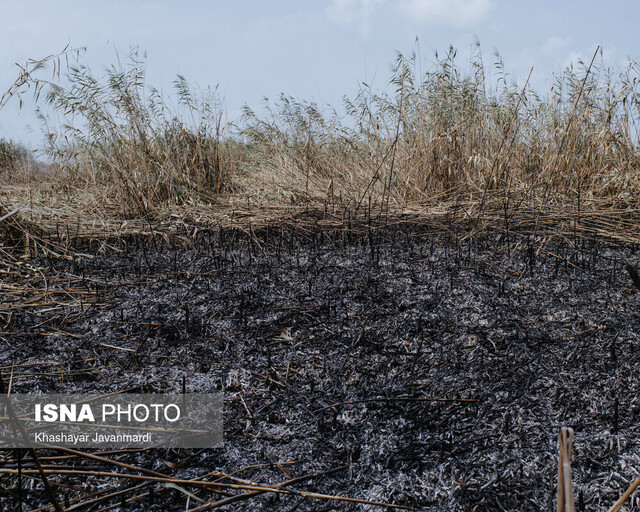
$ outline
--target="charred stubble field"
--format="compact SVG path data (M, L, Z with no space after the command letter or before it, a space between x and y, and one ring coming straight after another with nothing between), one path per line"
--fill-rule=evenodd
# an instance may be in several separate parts
M223 229L192 226L173 236L150 235L77 243L81 255L70 261L41 258L31 263L39 270L4 286L1 310L4 376L14 392L103 393L120 391L187 392L225 392L225 447L202 451L160 450L109 454L111 459L189 480L218 470L221 482L247 481L272 486L297 478L323 473L291 484L288 489L402 505L422 510L553 510L557 469L557 430L564 425L576 430L573 473L579 510L607 510L640 470L640 377L640 301L620 263L636 250L579 236L533 244L527 234L469 236L464 226L449 222L396 217L386 222L328 222L320 215L307 214L297 225ZM184 510L187 495L174 488L98 475L95 471L115 471L98 461L41 451L59 499L94 510ZM373 510L381 507L331 499L225 489L216 495L194 486L188 489L208 502L242 496L219 507L224 510ZM21 493L14 473L1 476L3 510L17 510L20 494L27 510L48 504L41 484L31 485L24 476ZM17 469L17 453L5 452L2 468ZM84 476L54 474L62 467L85 471ZM33 461L25 454L21 468L33 468ZM37 302L46 294L53 306Z

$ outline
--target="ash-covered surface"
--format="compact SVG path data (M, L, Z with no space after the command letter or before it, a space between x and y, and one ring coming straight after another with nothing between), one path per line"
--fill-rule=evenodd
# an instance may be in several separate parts
M292 485L295 490L392 503L422 510L550 510L555 498L558 429L570 425L576 433L573 474L579 508L605 511L622 493L640 470L640 339L640 300L619 262L635 258L630 248L612 248L598 241L575 238L534 245L513 235L508 247L504 236L464 239L464 230L425 223L395 223L387 227L308 224L298 229L201 230L191 238L135 237L94 246L94 259L37 262L43 274L51 276L48 293L70 289L75 303L57 309L22 307L3 315L4 375L8 381L8 365L14 363L13 392L180 392L184 380L187 392L225 392L225 448L200 452L163 450L118 454L111 458L182 478L193 478L216 470L253 483L275 486L288 479L347 466L339 471ZM267 493L224 505L223 510L380 510L363 504ZM53 488L72 502L107 485L121 490L140 483L110 478L51 475L50 479L76 489ZM152 507L146 498L126 505L126 510L185 510L186 494L156 485ZM41 486L23 483L25 509L48 503ZM5 511L16 507L16 477L3 475L1 484L13 494L1 498ZM88 470L114 470L96 462L73 459L63 463ZM138 489L93 507L93 511L143 493ZM191 487L191 491L207 501L225 498ZM6 452L4 468L16 468L16 455Z

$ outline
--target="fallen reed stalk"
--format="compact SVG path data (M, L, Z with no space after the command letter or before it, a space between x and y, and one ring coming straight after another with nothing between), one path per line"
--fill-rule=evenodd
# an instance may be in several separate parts
M205 488L215 488L243 490L274 493L278 494L295 495L303 497L372 505L407 510L414 510L411 507L376 501L333 495L268 486L256 484L238 484L171 478L164 478L147 475L138 475L97 471L88 471L61 469L43 469L44 474L50 475L55 474L66 475L87 476L150 481L180 485L188 485ZM18 470L0 468L0 474L18 474ZM37 474L38 470L22 469L23 474Z
M633 481L625 492L616 502L609 510L609 512L618 512L622 507L627 500L635 490L640 484L640 476Z

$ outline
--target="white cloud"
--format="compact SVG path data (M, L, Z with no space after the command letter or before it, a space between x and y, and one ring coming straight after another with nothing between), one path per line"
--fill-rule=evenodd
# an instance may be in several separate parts
M325 11L331 21L348 26L355 26L362 35L367 35L371 30L375 16L384 3L390 9L396 8L398 14L411 21L426 24L438 24L460 29L476 26L484 21L493 7L493 0L341 0L333 0Z
M549 36L543 46L543 50L545 54L553 54L567 47L571 42L573 38L570 37Z
M576 68L588 67L594 55L596 48L595 44L591 48L583 51L578 50L570 51L566 56L561 66L564 68L572 66ZM597 64L600 58L602 58L604 62L611 63L618 61L615 47L608 49L600 48L596 56L594 63Z
M367 35L371 30L374 12L378 6L382 4L386 0L333 0L326 10L327 16L334 22L348 26L355 26L362 35Z
M424 23L439 24L443 24L458 28L468 28L477 25L485 20L490 11L493 7L492 0L403 0L401 4L402 11L410 18Z

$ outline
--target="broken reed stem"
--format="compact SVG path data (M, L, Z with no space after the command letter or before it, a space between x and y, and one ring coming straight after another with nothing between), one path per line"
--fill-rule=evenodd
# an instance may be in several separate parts
M559 433L559 453L558 472L557 495L557 512L574 512L574 500L571 476L571 466L572 446L574 438L574 432L572 428L562 427Z

